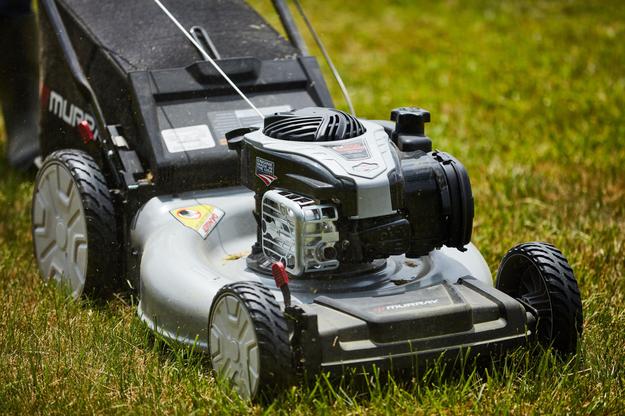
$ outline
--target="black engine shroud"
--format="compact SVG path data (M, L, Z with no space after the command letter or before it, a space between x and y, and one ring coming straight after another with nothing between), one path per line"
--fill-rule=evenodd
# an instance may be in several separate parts
M401 201L396 214L384 217L356 220L344 220L340 227L342 236L341 240L350 242L339 247L339 257L342 262L353 263L365 262L405 253L408 258L420 257L443 245L464 251L464 247L471 239L474 210L472 194L468 175L462 164L446 153L417 151L409 153L398 152L401 159L401 174L395 186Z

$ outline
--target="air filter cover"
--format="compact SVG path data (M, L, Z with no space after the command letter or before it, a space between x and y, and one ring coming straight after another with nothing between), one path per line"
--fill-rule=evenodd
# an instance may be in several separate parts
M302 109L273 115L265 118L263 133L267 136L276 139L291 141L314 142L326 142L350 139L364 134L366 130L359 120L351 115L339 110L319 107L310 107Z

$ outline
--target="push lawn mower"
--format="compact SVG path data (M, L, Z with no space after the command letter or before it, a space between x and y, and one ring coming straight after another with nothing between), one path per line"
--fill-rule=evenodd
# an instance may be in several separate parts
M85 295L104 296L128 284L139 293L138 315L150 328L172 339L199 346L208 352L214 370L231 380L243 397L255 397L306 373L339 372L347 368L405 369L427 364L430 359L504 352L537 341L564 353L574 353L583 326L579 288L566 258L554 246L543 243L520 244L505 255L497 274L497 287L480 252L472 245L473 199L468 173L457 159L433 148L424 128L431 115L423 109L408 107L393 110L389 121L364 120L334 108L316 59L308 55L288 7L281 1L273 1L290 40L285 40L244 1L188 0L165 6L154 0L40 0L40 22L43 44L43 77L40 144L46 160L37 176L32 208L34 251L44 281L57 281L75 297Z

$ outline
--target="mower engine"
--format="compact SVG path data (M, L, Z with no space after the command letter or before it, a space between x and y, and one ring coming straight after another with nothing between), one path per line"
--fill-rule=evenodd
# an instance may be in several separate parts
M421 109L401 108L393 111L391 118L395 123L394 128L370 121L358 119L339 110L323 108L307 108L286 113L279 113L265 118L262 130L228 134L229 146L240 153L242 184L255 192L258 239L251 255L264 256L267 263L282 262L289 274L294 277L331 271L336 273L394 255L404 254L410 258L420 257L444 245L462 250L471 238L473 215L473 199L468 175L461 163L446 153L431 151L431 140L425 136L424 124L429 121L429 113Z

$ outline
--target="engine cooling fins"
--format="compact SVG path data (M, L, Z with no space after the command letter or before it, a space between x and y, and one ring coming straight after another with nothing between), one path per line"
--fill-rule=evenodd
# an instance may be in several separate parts
M324 142L350 139L364 134L366 130L360 121L351 115L339 110L326 108L310 107L299 110L283 113L279 113L265 118L263 133L267 136L276 139L292 141L313 142Z

